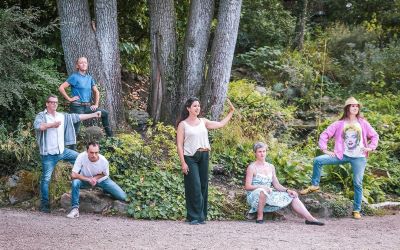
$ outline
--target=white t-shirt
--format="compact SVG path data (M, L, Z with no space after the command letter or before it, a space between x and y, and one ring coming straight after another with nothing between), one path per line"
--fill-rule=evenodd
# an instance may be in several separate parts
M348 156L349 157L365 157L363 150L364 147L362 133L362 128L360 124L358 123L345 123L344 126L343 130L344 148L344 155Z
M77 158L73 167L72 171L76 173L79 173L84 176L89 177L93 177L99 174L101 174L106 175L98 180L99 183L108 178L109 176L109 164L105 157L99 154L99 160L95 162L93 162L89 160L87 152L86 151L81 153L80 153Z
M45 111L46 123L52 123L58 121L62 122L58 128L48 128L46 131L47 135L46 137L47 153L51 155L60 154L64 152L64 115L61 113L56 112L54 116L50 115L47 111Z

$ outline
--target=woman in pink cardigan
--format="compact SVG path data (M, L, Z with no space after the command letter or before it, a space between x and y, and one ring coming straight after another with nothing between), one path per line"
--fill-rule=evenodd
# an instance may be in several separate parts
M361 204L363 195L362 182L367 160L368 153L376 149L378 143L379 137L375 130L371 126L360 114L360 104L353 96L346 100L343 114L341 118L332 124L320 135L319 146L324 154L319 156L314 159L313 168L313 172L311 184L313 184L299 193L304 195L308 193L318 191L322 167L325 165L337 165L346 163L350 163L352 168L353 174L354 197L353 214L354 219L360 219ZM327 143L330 138L334 138L335 143L333 152L327 149Z

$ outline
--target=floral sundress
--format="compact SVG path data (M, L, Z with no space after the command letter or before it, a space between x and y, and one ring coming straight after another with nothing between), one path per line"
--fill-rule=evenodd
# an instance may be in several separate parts
M289 193L277 191L273 188L271 193L267 193L263 188L258 188L251 191L247 191L247 202L250 206L249 213L255 213L258 207L259 201L260 192L264 192L266 196L266 203L264 207L264 212L273 212L283 208L287 206L292 202L293 198L289 196ZM256 169L256 174L252 180L252 185L260 185L265 186L271 188L272 180L272 174L269 175L259 174ZM254 167L253 163L250 167Z

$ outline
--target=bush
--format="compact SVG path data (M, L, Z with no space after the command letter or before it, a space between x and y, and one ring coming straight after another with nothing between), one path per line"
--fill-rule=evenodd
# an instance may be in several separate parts
M161 123L158 123L149 128L145 135L147 136L143 139L140 134L134 132L130 134L121 134L117 137L105 139L102 143L102 154L110 161L110 171L115 179L127 193L129 201L128 214L134 218L149 219L182 219L186 216L183 177L181 173L179 159L176 151L175 140L175 129L171 126L166 126ZM226 217L222 209L222 204L224 199L222 194L213 187L209 187L209 219L221 219Z
M55 90L60 81L51 61L38 59L38 52L50 53L51 50L44 48L36 41L54 28L53 23L46 27L40 27L35 24L38 20L40 12L33 9L22 10L16 6L8 9L0 9L0 45L1 49L0 66L0 119L9 127L16 127L20 118L27 120L31 120L36 111L43 108L42 104L46 94L50 93L51 89ZM11 113L15 115L7 115Z

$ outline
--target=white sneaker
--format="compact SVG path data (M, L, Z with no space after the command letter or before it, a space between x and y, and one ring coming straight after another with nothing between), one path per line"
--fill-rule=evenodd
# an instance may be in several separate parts
M78 218L79 216L79 209L77 208L73 208L70 212L66 217L71 218Z

